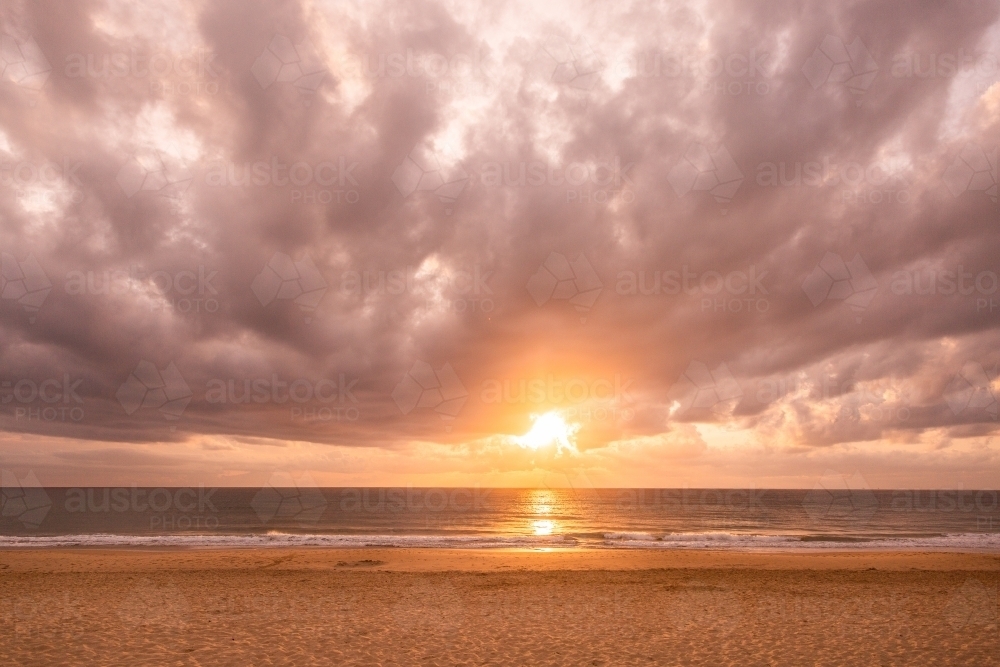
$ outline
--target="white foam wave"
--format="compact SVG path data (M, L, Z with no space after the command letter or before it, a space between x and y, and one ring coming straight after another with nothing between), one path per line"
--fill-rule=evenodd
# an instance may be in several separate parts
M612 541L654 541L659 539L650 533L640 532L613 532L604 534L604 539Z
M618 538L612 539L605 535L605 545L622 548L714 549L741 550L892 550L906 551L927 550L990 551L1000 551L1000 533L968 533L918 537L881 537L866 539L852 538L848 540L831 537L808 537L789 535L752 535L751 534L715 533L672 533L655 540Z
M661 536L643 532L622 532L604 533L603 538L579 539L566 535L535 536L465 535L346 535L280 533L272 531L265 534L139 535L101 534L50 536L0 536L0 549L17 548L99 547L110 548L267 548L294 547L359 548L371 547L454 548L478 549L598 547L648 549L698 549L760 551L813 550L853 550L913 551L922 550L1000 552L1000 533L971 533L916 537L884 537L846 540L832 537L785 535L759 535L724 533L673 533Z
M574 538L567 536L467 536L373 535L338 535L294 534L270 532L266 534L225 535L140 535L97 534L54 536L0 536L0 548L97 547L148 547L231 548L291 547L309 546L335 548L393 547L452 548L523 548L557 546L570 548L578 543Z

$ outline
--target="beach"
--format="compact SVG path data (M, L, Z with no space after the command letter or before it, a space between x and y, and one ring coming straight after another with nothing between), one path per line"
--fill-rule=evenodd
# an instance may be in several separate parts
M486 550L394 549L277 549L135 550L61 549L0 551L0 663L11 664L277 665L281 664L448 665L454 664L649 665L1000 665L1000 633L997 615L1000 555L985 553L765 553L659 550Z

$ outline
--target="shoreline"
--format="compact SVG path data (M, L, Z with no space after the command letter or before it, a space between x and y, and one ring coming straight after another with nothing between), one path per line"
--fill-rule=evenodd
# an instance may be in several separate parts
M756 551L673 549L508 548L488 549L385 547L359 548L285 547L256 548L142 547L112 548L90 547L0 549L0 568L4 573L25 572L83 572L126 571L136 567L146 572L196 569L251 570L263 567L280 569L325 570L350 569L352 563L371 563L371 570L391 572L460 572L516 569L530 571L580 570L610 571L692 569L812 570L953 571L958 570L1000 572L1000 553L920 551Z
M603 534L603 538L570 534L544 535L436 534L225 533L181 534L115 533L52 535L0 535L0 551L63 549L300 549L393 549L486 550L525 549L558 551L579 549L619 551L730 551L736 553L821 553L847 552L870 553L919 553L923 552L1000 554L1000 533L987 533L853 537L745 534L671 534L661 537L646 534L624 533Z
M490 553L511 553L515 552L552 553L586 552L603 553L716 554L739 554L761 556L789 555L814 556L871 555L917 555L922 554L1000 556L999 549L977 549L940 547L900 548L885 547L853 548L841 544L831 547L796 547L792 548L770 547L753 548L739 547L663 547L580 545L558 546L451 546L359 545L343 546L310 544L290 545L286 544L264 545L253 544L237 545L132 544L114 545L98 544L92 545L75 544L46 546L0 546L0 554L32 552L39 553L75 551L85 552L104 551L111 553L122 552L235 552L256 551L267 552L284 551L335 552L381 550L396 552L405 551Z

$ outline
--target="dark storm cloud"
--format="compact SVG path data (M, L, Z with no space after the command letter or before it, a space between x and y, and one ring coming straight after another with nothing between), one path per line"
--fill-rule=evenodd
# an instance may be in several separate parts
M471 14L435 2L316 6L291 2L188 3L171 11L98 3L12 5L3 15L6 68L0 116L5 181L0 206L5 281L0 346L5 396L3 429L115 442L183 440L202 433L385 447L414 438L458 441L519 428L531 399L489 398L486 388L554 378L541 394L559 408L565 384L612 389L614 407L631 413L580 434L587 448L624 436L666 432L671 421L734 421L808 445L906 438L929 429L948 428L955 439L994 431L998 254L996 184L998 9L987 3L927 4L901 12L886 4L711 3L711 12L636 4L611 11L596 5L579 11L579 26L524 22L505 5ZM458 392L418 402L407 387L448 382L448 364L460 382ZM52 70L39 87L17 73L45 69L30 46L35 43Z

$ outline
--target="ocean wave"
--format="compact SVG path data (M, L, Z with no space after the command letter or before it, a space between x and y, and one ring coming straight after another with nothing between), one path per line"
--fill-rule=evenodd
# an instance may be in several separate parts
M876 536L871 537L820 535L777 535L712 532L708 533L673 533L651 540L646 538L634 539L605 537L605 545L620 548L714 549L737 550L889 550L911 551L924 550L952 550L995 551L1000 550L1000 533L968 533L921 536L902 536L898 537Z
M97 547L152 547L231 548L292 547L309 546L335 548L394 547L429 548L506 548L571 547L577 545L577 540L569 536L482 536L358 535L299 534L271 532L265 534L221 535L199 534L147 535L97 534L52 536L0 536L0 548Z
M721 532L656 534L647 532L608 532L592 536L566 535L370 535L302 534L271 531L267 533L241 534L184 534L152 535L107 533L47 536L0 536L0 549L79 547L125 548L271 548L292 547L355 548L441 548L466 549L543 548L689 549L749 551L783 551L850 550L915 551L923 550L1000 552L1000 533L971 533L917 536L860 536L765 534L742 534Z
M604 539L613 541L617 540L622 541L654 541L660 539L649 533L643 532L614 532L612 533L606 533L603 535Z

